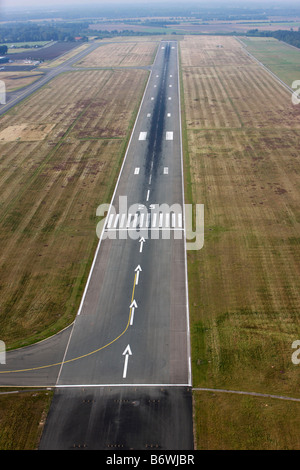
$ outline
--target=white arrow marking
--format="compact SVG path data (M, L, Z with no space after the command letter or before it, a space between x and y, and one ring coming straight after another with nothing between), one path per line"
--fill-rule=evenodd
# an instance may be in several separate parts
M136 274L136 285L138 285L139 277L140 270L141 272L142 270L141 268L140 265L138 265L135 270Z
M130 321L130 325L133 325L134 313L136 307L137 309L137 304L135 300L134 299L130 306L131 312Z
M123 378L126 378L127 374L127 372L129 356L132 355L131 349L129 344L124 351L123 354L124 356L125 354L125 359L123 373Z
M141 253L143 249L143 245L145 242L145 238L143 237L139 240L140 244L140 253Z

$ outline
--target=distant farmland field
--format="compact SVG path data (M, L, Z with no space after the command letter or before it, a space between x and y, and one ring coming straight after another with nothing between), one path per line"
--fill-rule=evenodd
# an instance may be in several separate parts
M24 60L28 59L35 60L46 60L44 61L52 60L80 45L76 42L57 42L52 45L41 48L38 48L33 50L31 49L27 51L21 52L14 52L11 57L11 59L16 60Z
M20 346L45 337L58 331L73 320L78 308L98 239L96 235L96 208L102 203L110 200L130 133L149 72L141 70L110 71L82 71L63 74L50 82L29 98L0 118L0 190L1 194L0 217L1 252L0 257L0 337L10 347Z
M300 164L300 108L292 105L291 94L260 66L250 58L234 38L217 37L187 38L180 43L185 126L184 130L186 198L189 202L205 204L205 242L202 251L188 253L193 375L193 386L198 387L251 391L300 397L300 382L299 369L291 362L292 342L300 337L300 199L299 186ZM251 447L271 448L281 444L295 446L294 440L278 442L281 415L274 414L272 436L268 442L257 409L253 409L253 424L258 434ZM209 433L213 401L207 399L204 412L201 392L195 392L196 416L199 449L205 433ZM220 423L234 413L234 401L226 397L226 410L221 407L218 411ZM245 409L237 419L235 426L240 426L240 444L247 441L243 425ZM211 434L208 439L210 448L217 448L222 440ZM230 440L226 439L226 448L230 448ZM296 406L297 414L300 419L300 408ZM233 447L238 448L239 443L235 440Z

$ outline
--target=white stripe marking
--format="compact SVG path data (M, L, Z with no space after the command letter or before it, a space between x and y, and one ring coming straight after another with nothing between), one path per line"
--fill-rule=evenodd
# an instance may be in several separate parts
M162 227L163 225L163 213L160 213L159 216L159 227Z
M147 132L140 132L139 139L140 140L146 140L147 134Z
M114 214L110 214L107 226L109 229L111 227L112 221L114 217Z
M154 213L152 219L152 228L155 227L156 227L156 225L157 213Z
M128 216L126 228L127 226L127 228L130 227L130 225L132 214L129 214Z
M126 378L127 374L128 363L129 355L127 354L126 353L124 366L123 373L123 378Z
M139 166L138 168L137 166L134 171L134 174L137 175L139 174L140 170Z
M166 132L166 140L173 140L173 132Z
M120 224L120 228L123 228L124 226L125 219L126 217L126 213L124 213L121 215Z
M143 227L144 217L145 217L145 213L142 212L140 215L140 227Z
M182 228L182 214L180 214L182 213L178 214L178 227L181 228Z
M119 217L119 214L117 214L115 219L113 227L116 228L117 226L118 221Z

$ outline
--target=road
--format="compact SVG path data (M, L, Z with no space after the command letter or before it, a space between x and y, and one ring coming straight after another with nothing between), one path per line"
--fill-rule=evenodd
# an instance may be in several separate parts
M193 449L191 375L185 241L184 234L184 207L181 138L179 71L177 42L161 41L111 203L108 208L99 208L99 243L83 298L74 323L59 335L34 347L24 348L23 354L12 353L6 366L0 368L12 372L0 375L0 384L55 385L55 393L40 445L40 449L69 449L74 448L103 449ZM104 209L108 210L108 216L102 220Z

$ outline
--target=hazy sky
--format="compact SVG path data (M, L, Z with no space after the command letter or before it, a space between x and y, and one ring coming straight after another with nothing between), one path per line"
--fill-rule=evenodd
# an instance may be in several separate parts
M48 0L44 1L40 0L0 0L0 6L7 8L12 7L22 7L22 9L32 6L39 7L43 6L44 7L48 5L53 8L57 5L61 7L77 4L85 5L99 5L104 4L108 5L113 3L118 4L149 4L154 3L165 4L170 3L170 5L183 3L178 0L87 0L84 2L81 0ZM224 0L186 0L184 4L197 4L197 6L219 4L231 6L236 6L251 5L255 6L274 5L281 5L283 6L287 4L292 5L292 4L299 5L299 0L230 0L232 1Z

